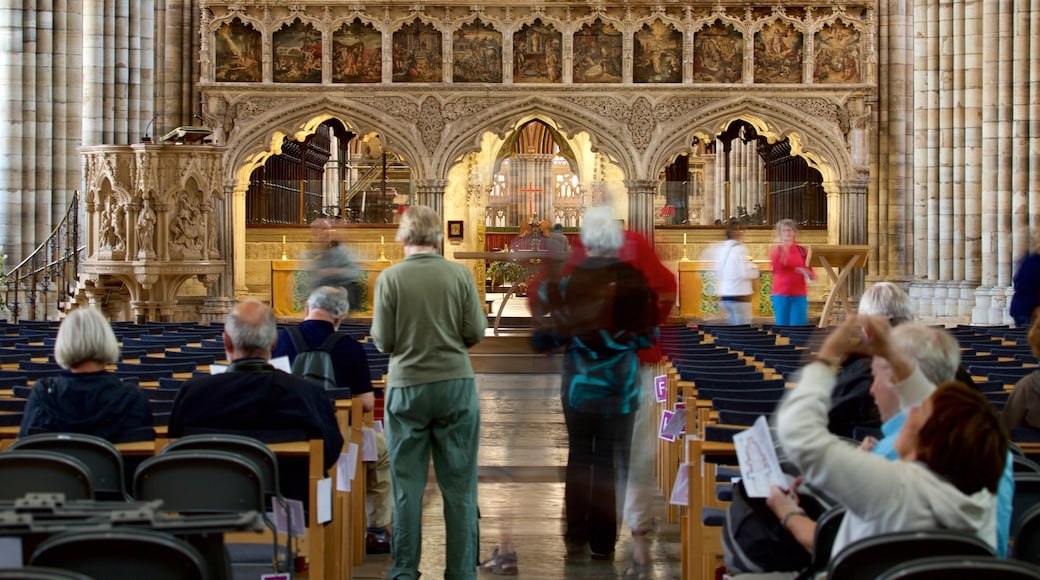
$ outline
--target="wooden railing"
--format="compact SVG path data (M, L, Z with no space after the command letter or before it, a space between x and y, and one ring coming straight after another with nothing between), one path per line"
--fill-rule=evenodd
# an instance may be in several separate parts
M76 191L63 218L52 231L48 239L42 243L18 265L5 274L6 288L1 289L13 320L46 320L52 305L57 312L64 312L68 306L75 290L78 267L84 247L79 246L79 192Z

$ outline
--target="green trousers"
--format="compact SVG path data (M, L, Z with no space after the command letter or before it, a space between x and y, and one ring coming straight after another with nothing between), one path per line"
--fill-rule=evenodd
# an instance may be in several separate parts
M387 388L385 412L386 436L390 461L394 519L392 530L393 564L388 577L392 580L415 580L418 575L422 543L422 505L431 455L443 500L446 536L445 580L472 580L476 578L479 555L479 539L477 495L480 412L474 379L458 379L404 387Z

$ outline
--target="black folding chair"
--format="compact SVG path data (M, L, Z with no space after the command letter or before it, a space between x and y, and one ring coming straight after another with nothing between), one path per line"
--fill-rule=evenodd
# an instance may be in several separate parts
M879 576L877 580L974 580L978 579L995 580L1040 580L1040 568L1024 562L1004 559L993 556L962 556L952 555L915 559L895 567Z
M51 451L71 456L83 462L90 469L90 479L95 499L104 500L123 500L127 501L131 499L126 490L122 455L114 445L105 439L91 435L74 433L42 433L18 439L10 446L9 450L38 450Z
M205 562L200 553L186 542L165 534L145 529L73 532L56 535L42 542L33 553L30 562L33 566L60 567L82 573L96 580L123 580L132 578L152 580L208 580L212 577L206 569Z
M74 457L50 451L36 450L11 450L0 454L0 499L5 500L19 499L30 493L61 493L65 495L66 500L92 499L94 495L89 467Z
M938 530L887 533L868 537L852 543L832 558L828 568L827 578L847 580L874 580L880 575L898 565L919 558L933 556L994 556L991 546L969 532Z

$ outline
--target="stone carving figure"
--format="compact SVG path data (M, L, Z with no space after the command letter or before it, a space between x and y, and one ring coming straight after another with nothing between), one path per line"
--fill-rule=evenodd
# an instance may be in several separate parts
M156 221L156 215L151 206L149 197L144 197L142 201L142 205L138 215L136 226L136 231L139 247L139 257L145 258L154 255L154 246L153 239Z
M126 246L126 206L122 203L115 203L111 209L112 217L112 225L111 229L112 235L112 242L111 246L113 250L124 250Z

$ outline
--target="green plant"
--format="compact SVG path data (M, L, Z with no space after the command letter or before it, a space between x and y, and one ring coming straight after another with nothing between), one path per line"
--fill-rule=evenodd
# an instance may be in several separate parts
M507 261L493 261L487 268L487 274L491 279L493 289L501 284L510 284L515 281L519 280L525 276L526 270L523 265L515 262Z

